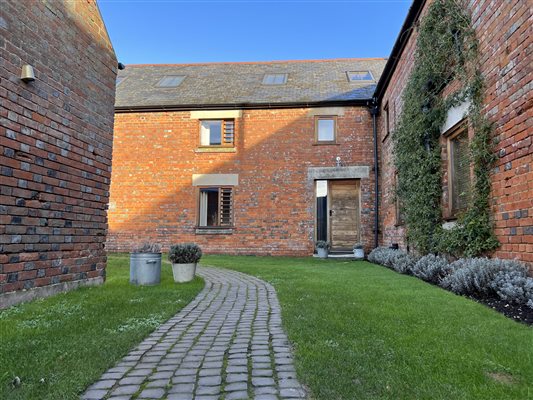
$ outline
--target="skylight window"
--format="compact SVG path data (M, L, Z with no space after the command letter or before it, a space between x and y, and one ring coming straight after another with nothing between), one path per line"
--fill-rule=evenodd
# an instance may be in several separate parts
M282 85L286 83L287 81L287 75L289 74L265 74L262 83L266 85Z
M371 81L375 81L370 71L349 71L347 72L348 80L351 82Z
M184 80L185 76L177 75L168 75L166 76L165 76L158 82L156 86L159 87L170 88L179 86L183 80Z

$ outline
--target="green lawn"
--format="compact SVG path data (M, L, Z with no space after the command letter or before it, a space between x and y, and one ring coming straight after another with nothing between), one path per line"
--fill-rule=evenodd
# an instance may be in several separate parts
M162 285L152 287L135 287L129 285L129 256L110 256L107 271L107 280L104 286L82 289L0 311L0 399L53 399L78 399L81 392L107 369L112 366L157 326L168 319L192 300L204 285L200 278L188 284L174 284L170 265L163 264ZM10 383L16 375L22 379L22 386L14 390ZM44 377L45 383L38 382Z
M533 398L533 328L514 322L484 306L421 281L366 262L347 262L301 258L207 256L202 260L203 264L229 268L254 275L272 283L276 287L283 312L284 324L296 351L297 370L300 378L311 390L314 399L328 400L381 399L408 400L431 399L474 399L493 400Z

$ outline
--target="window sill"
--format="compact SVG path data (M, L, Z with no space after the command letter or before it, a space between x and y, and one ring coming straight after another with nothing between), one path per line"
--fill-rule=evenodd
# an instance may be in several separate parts
M200 235L229 235L233 234L234 227L225 227L224 228L218 227L197 227L195 231L195 234Z
M208 147L200 147L196 149L195 150L196 153L235 153L236 151L237 150L233 147L218 147L210 146Z
M335 142L316 142L312 144L314 145L312 146L319 146L336 145L336 146L340 145L339 143Z

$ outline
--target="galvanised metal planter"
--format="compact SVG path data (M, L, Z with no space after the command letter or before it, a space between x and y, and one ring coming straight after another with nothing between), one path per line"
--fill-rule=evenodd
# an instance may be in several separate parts
M174 281L180 283L189 282L193 280L195 275L196 267L197 263L173 263L172 266Z
M130 253L130 283L136 285L155 285L160 284L161 278L161 253Z
M360 248L362 249L354 249L353 248L354 258L358 260L363 260L365 257L364 249Z
M317 253L318 257L324 259L328 258L328 249L326 248L317 248Z

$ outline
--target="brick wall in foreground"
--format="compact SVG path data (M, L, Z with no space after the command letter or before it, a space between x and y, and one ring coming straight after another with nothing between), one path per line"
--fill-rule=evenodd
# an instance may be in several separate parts
M516 0L503 2L484 0L469 0L468 4L480 44L480 65L486 84L485 113L494 124L494 151L498 158L492 174L491 202L496 234L502 245L493 255L504 258L516 258L529 262L533 262L533 100L533 70L531 66L531 51L533 44L531 8L527 1ZM404 228L396 224L395 206L392 198L394 170L391 139L386 133L383 107L388 103L392 131L399 118L402 93L411 70L417 34L415 29L407 44L383 98L380 121L381 153L382 164L381 181L383 188L381 202L381 218L384 246L396 242L404 246ZM431 2L425 4L425 11Z
M106 213L111 166L114 94L117 62L95 0L68 2L35 1L22 3L13 1L2 2L0 10L0 294L0 305L10 304L5 293L66 282L84 281L91 278L102 280L105 275L106 259L104 245L107 226ZM29 84L20 81L21 67L25 64L33 65L37 79Z

